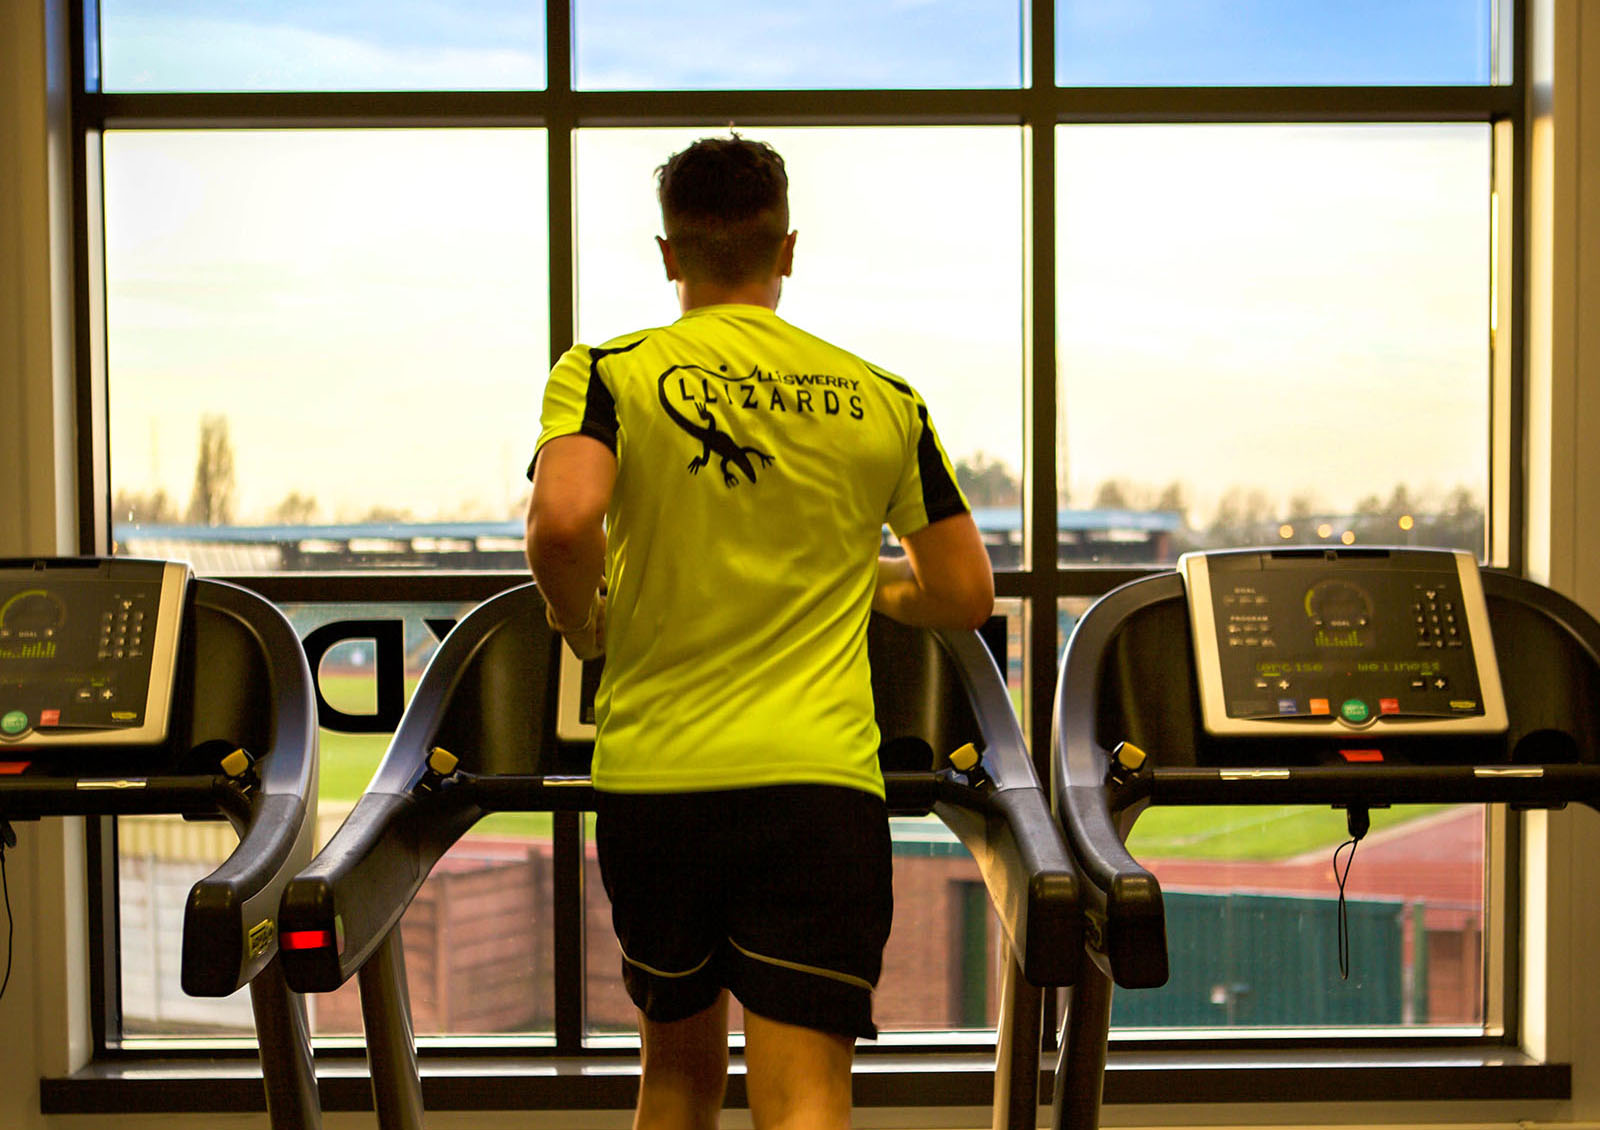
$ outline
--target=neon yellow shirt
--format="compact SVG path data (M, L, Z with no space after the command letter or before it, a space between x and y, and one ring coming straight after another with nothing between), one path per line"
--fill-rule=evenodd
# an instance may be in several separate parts
M763 306L729 305L696 308L674 324L570 350L552 372L545 394L538 448L555 437L581 432L607 444L618 458L618 475L608 515L606 662L596 701L597 739L592 772L596 788L622 792L671 792L801 783L835 784L883 795L866 638L883 524L902 536L968 508L921 400L907 383L787 323Z

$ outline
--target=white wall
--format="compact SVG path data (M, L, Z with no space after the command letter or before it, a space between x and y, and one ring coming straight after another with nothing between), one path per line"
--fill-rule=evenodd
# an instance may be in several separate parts
M1531 249L1529 427L1530 572L1600 614L1600 398L1600 6L1584 0L1536 4L1535 79ZM1600 978L1593 965L1593 940L1600 931L1600 903L1593 890L1594 860L1600 857L1600 816L1577 810L1528 817L1524 875L1529 898L1525 935L1526 994L1524 1019L1530 1050L1574 1063L1572 1118L1600 1120Z
M65 200L66 156L60 131L53 138L47 124L65 125L67 88L62 65L48 72L46 43L61 47L59 22L47 32L44 7L33 0L0 2L0 555L60 553L71 550L74 447L71 390L70 209L52 208L52 201ZM16 928L12 979L0 1007L0 1031L6 1032L6 1054L0 1058L0 1125L22 1129L39 1125L37 1077L70 1069L88 1056L81 820L18 826L20 842L7 864Z
M1533 0L1540 59L1534 149L1529 427L1530 564L1535 575L1600 613L1600 378L1600 0ZM70 551L75 537L69 202L66 158L64 0L0 0L0 556ZM1179 1105L1107 1109L1106 1122L1115 1125L1234 1124L1356 1126L1447 1123L1457 1127L1600 1124L1600 964L1592 960L1600 913L1592 878L1600 851L1600 815L1571 810L1527 820L1524 1027L1531 1050L1574 1065L1574 1100L1558 1104L1366 1104L1213 1108ZM81 822L53 821L19 827L21 842L9 858L10 895L17 922L13 977L0 1006L0 1126L22 1130L82 1130L112 1122L88 1117L45 1118L38 1113L38 1079L82 1065L88 1054ZM579 1117L436 1115L429 1122L439 1130L470 1126L624 1126L626 1116L604 1113ZM263 1117L141 1116L114 1120L128 1130L265 1127ZM862 1125L981 1124L985 1111L862 1111ZM371 1126L371 1116L328 1116L329 1130Z

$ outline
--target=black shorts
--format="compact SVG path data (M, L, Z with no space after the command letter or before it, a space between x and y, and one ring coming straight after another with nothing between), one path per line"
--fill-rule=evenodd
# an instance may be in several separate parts
M597 847L600 867L622 953L623 978L630 997L648 1018L662 1023L686 1018L710 1006L726 987L746 1008L765 1018L839 1034L875 1039L870 1007L892 918L892 868L886 807L880 799L855 789L817 785L790 785L710 792L662 794L598 793Z

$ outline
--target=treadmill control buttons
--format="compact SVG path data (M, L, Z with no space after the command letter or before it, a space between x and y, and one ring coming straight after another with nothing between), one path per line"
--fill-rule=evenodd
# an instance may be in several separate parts
M1417 634L1417 647L1424 648L1464 647L1455 599L1450 594L1439 588L1423 588L1419 587L1415 592L1412 608Z
M145 611L137 608L135 600L119 599L114 608L101 613L97 658L103 660L138 659L145 655L144 644Z
M20 710L11 710L0 717L0 735L12 737L22 734L30 728L30 720L27 714Z
M1274 647L1275 643L1271 635L1273 628L1270 615L1263 611L1255 611L1252 607L1251 611L1234 611L1229 613L1226 630L1229 646L1260 647ZM1238 603L1247 605L1264 604L1266 600L1265 596L1254 597L1246 595L1236 598Z
M1370 709L1363 700L1352 698L1343 702L1340 711L1341 715L1347 722L1358 724L1367 721L1370 716Z

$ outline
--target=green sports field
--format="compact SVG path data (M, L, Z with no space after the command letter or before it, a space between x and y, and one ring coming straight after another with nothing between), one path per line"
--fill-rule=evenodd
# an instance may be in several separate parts
M1348 838L1344 810L1295 806L1150 807L1140 817L1130 838L1130 850L1137 856L1148 858L1186 858L1270 861L1289 858L1310 852L1328 850ZM1372 834L1444 810L1448 805L1415 805L1398 808L1369 810Z
M368 784L388 745L389 734L348 734L322 729L319 741L320 766L319 799L324 804L353 805ZM335 708L353 713L370 713L376 709L375 692L370 676L324 672L319 680L324 695ZM551 832L551 815L547 813L504 813L491 816L480 822L474 830L483 834L548 838ZM408 703L416 682L415 677L407 677L406 698Z

